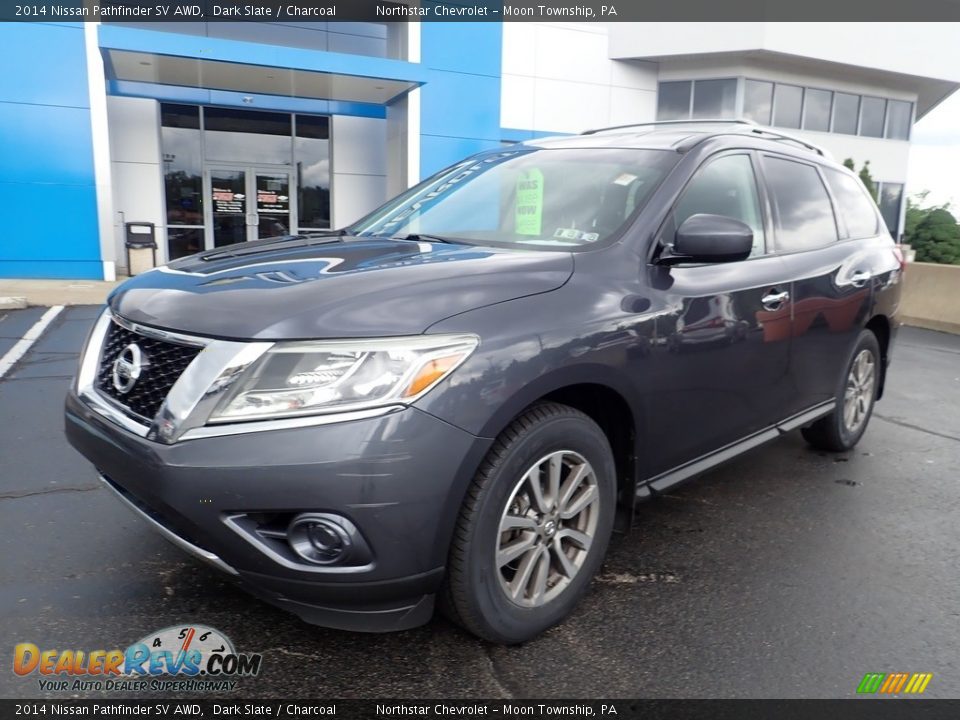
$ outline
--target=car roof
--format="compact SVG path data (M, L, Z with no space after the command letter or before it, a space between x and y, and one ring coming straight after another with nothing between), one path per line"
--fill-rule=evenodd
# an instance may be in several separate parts
M553 136L525 142L525 145L546 148L607 148L662 149L685 152L706 141L715 139L719 142L744 147L744 140L749 140L749 147L765 147L781 150L787 147L804 155L832 160L831 154L826 150L802 138L746 120L686 120L682 121L663 121L588 130L577 136Z

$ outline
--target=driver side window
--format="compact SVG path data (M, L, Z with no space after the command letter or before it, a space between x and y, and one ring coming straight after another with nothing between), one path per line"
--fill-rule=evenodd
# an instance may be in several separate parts
M765 236L756 179L750 158L747 154L725 155L710 162L702 168L688 185L674 210L674 228L678 228L690 216L702 213L725 216L741 221L753 229L753 246L749 257L765 254Z

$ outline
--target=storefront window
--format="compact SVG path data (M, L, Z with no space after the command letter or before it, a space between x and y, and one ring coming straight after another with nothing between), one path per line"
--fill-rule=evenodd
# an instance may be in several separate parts
M864 136L881 138L884 134L884 123L886 108L886 100L881 98L869 97L864 96L861 105L860 135Z
M879 200L879 204L880 210L889 231L896 239L899 226L900 213L903 194L903 183L882 182L880 185Z
M168 225L203 225L202 163L199 108L194 106L163 104L161 108L161 131L167 217Z
M167 260L173 260L212 247L298 232L298 228L329 229L331 213L330 190L330 117L214 107L161 104L167 226Z
M691 88L693 84L689 81L682 81L678 82L660 82L658 90L658 120L672 120L689 118L690 114Z
M694 94L692 118L707 119L732 117L735 116L737 84L737 79L721 79L719 80L697 80L694 85Z
M887 120L885 137L893 139L904 140L908 140L910 130L912 110L912 104L908 102L892 100L888 101Z
M329 118L316 116L296 115L296 135L294 143L294 154L298 195L298 220L300 228L330 228L330 163Z
M833 111L833 132L852 135L856 135L858 130L858 120L859 114L860 96L839 92L835 94L835 99Z
M747 79L744 85L744 116L762 125L769 125L771 120L773 82L756 81Z
M167 233L168 251L168 259L172 261L204 250L204 232L203 228L168 227Z
M807 89L805 93L804 115L803 124L804 129L826 132L830 130L830 118L833 93L829 91L814 89Z
M777 84L775 92L773 125L781 127L790 128L800 128L801 115L803 98L803 88L791 85Z
M205 153L207 161L237 162L290 165L291 159L291 115L284 113L273 113L209 107L204 109L204 133Z

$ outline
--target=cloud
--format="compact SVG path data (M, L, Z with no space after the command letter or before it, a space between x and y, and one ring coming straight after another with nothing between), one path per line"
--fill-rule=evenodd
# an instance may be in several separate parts
M929 189L928 203L938 204L948 202L960 207L960 93L956 93L944 101L916 124L913 131L906 191L910 196Z
M960 145L960 91L950 96L916 124L912 134L912 140L915 145L932 145L936 146L949 145Z
M935 145L914 145L911 150L906 191L909 196L925 190L931 191L926 202L938 204L950 202L956 206L960 206L960 150L960 141L953 144Z

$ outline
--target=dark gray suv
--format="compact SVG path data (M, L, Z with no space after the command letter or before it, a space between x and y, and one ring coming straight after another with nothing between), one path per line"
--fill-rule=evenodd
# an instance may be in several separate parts
M446 169L342 231L224 246L135 277L116 289L91 334L66 409L66 434L122 500L180 547L232 575L254 594L320 625L357 630L400 630L427 622L438 603L451 618L485 639L508 643L525 641L563 619L587 590L616 526L627 529L635 503L795 428L817 449L848 451L861 437L883 388L895 328L903 263L874 203L856 177L813 146L771 130L735 121L630 126L504 147L478 155Z

